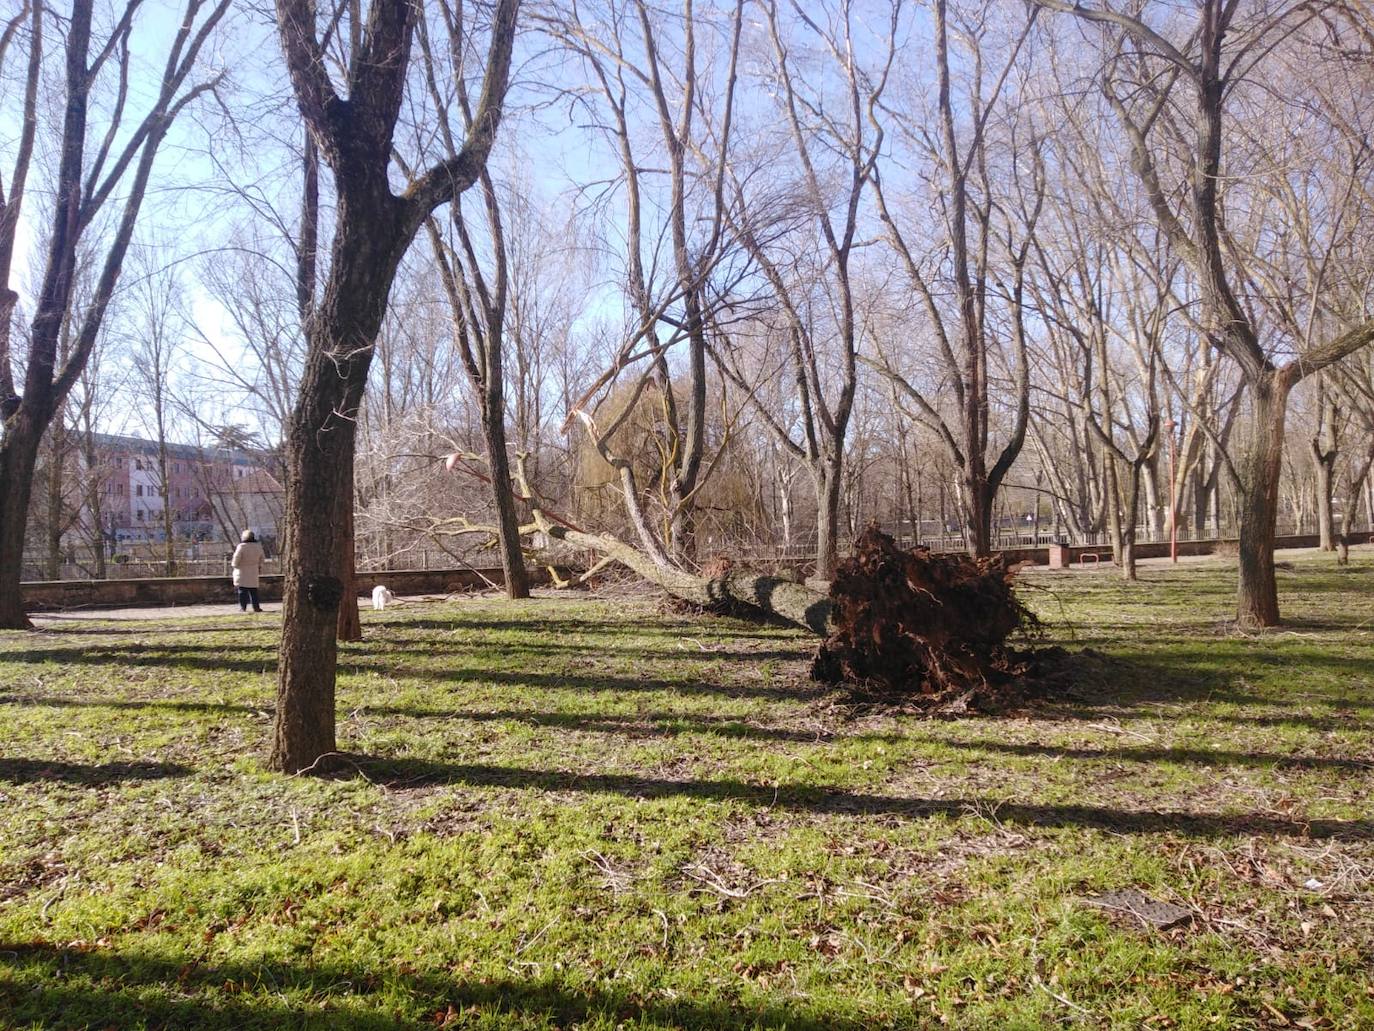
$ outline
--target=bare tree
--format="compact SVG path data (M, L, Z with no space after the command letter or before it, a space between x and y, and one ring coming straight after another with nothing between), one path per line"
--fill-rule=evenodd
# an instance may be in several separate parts
M1249 24L1236 25L1239 6L1232 0L1202 0L1196 24L1176 44L1141 18L1104 6L1088 6L1057 0L1035 0L1041 7L1070 13L1120 32L1150 56L1130 83L1121 80L1127 69L1124 60L1111 60L1104 87L1128 142L1132 167L1143 186L1158 226L1195 274L1203 303L1208 341L1238 364L1247 386L1249 407L1244 450L1234 468L1240 508L1240 550L1237 619L1244 626L1273 626L1281 622L1273 560L1287 401L1298 381L1333 364L1374 340L1374 320L1319 342L1298 343L1286 361L1264 345L1254 314L1242 301L1236 286L1245 284L1245 272L1231 255L1222 206L1227 105L1237 88L1274 47L1277 34L1293 30L1306 15L1304 7L1257 11ZM1159 136L1172 122L1162 118L1179 82L1193 92L1194 107L1189 119L1193 135L1187 191L1188 217L1181 214L1161 172Z
M172 378L181 350L179 331L181 327L177 306L180 289L175 269L164 266L160 249L148 248L139 257L140 274L132 289L133 297L128 307L129 324L126 331L125 352L131 362L134 392L139 401L139 417L156 444L156 485L161 503L160 513L164 543L163 573L169 577L176 575L175 525L176 510L173 504L169 450L169 431L173 413Z
M661 568L685 567L695 561L698 497L724 452L707 444L707 337L720 330L729 289L718 277L732 252L725 176L733 151L737 75L744 0L727 5L728 16L715 20L687 0L679 15L657 10L643 0L610 3L604 24L585 24L576 12L550 22L550 30L578 54L591 74L598 103L595 113L618 157L624 215L624 290L631 315L610 368L569 408L568 421L580 421L594 450L615 473L626 513L644 553ZM652 471L616 450L615 440L646 395L662 406L657 432L660 460ZM649 190L651 155L666 164L666 197ZM723 54L722 68L712 68L697 52L701 40L719 44L702 50ZM686 354L684 375L673 375L669 352L679 347ZM646 105L649 130L640 133L634 116L637 105ZM667 210L661 224L651 222L655 199ZM659 244L672 255L661 271L655 258ZM620 390L623 377L632 385Z
M504 356L509 287L509 264L500 195L487 167L478 174L484 219L474 219L457 197L450 206L453 235L447 239L436 217L425 220L438 274L451 311L451 324L461 363L477 399L496 520L497 536L507 596L512 599L529 598L530 588L519 532L519 521L507 449ZM433 45L422 19L419 34L427 87L437 116L439 138L445 158L452 161L460 151L456 134L473 132L473 107L462 75L453 75ZM481 259L475 237L484 232L487 239L486 262ZM440 90L440 81L452 81L452 95ZM445 24L450 38L457 36L457 27L451 22Z
M426 169L398 196L390 186L395 129L404 99L416 19L425 13L408 0L373 0L364 25L360 4L350 9L352 51L341 75L346 97L336 91L311 0L276 0L279 34L300 112L332 175L337 208L329 265L320 297L306 321L307 356L289 426L286 527L288 556L272 768L293 772L312 768L335 750L334 694L338 613L345 586L341 579L342 548L351 545L352 473L357 416L393 279L413 236L438 207L454 200L477 181L493 144L507 87L519 0L499 0L493 12L486 70L471 129L457 154ZM462 54L467 44L459 38L451 45ZM461 17L450 22L466 32Z
M47 256L30 329L22 395L15 392L9 333L14 301L6 300L0 340L0 416L5 420L0 445L0 627L27 627L18 581L35 460L43 434L78 379L94 347L140 213L159 147L179 114L192 100L215 87L217 79L186 85L212 32L229 8L229 1L187 0L181 23L173 34L153 100L141 120L129 121L130 40L140 3L129 0L110 33L92 55L93 0L74 0L65 35L64 105ZM84 246L94 249L91 229L122 185L123 199L88 306L80 314L71 310L78 251ZM19 218L19 205L32 151L30 91L15 172L11 176L12 191L0 225ZM105 130L93 132L89 117L93 91L107 69L117 77L115 99ZM42 3L34 3L30 23L29 82L38 74L43 42ZM77 327L68 359L59 365L57 355L62 326L70 318ZM6 275L13 246L13 229L0 230L0 253ZM1 293L12 293L6 281Z
M112 531L107 535L104 504L104 496L108 483L108 457L100 447L96 427L102 421L120 385L105 374L103 359L104 345L98 344L82 371L74 391L75 418L72 427L78 441L82 466L81 493L84 510L77 524L92 553L91 574L97 579L105 579L107 575L107 546L112 546Z
M1326 376L1317 376L1317 425L1309 443L1315 474L1315 496L1320 551L1336 551L1336 536L1333 507L1333 494L1335 483L1335 468L1339 450L1340 415L1334 392L1326 386Z
M755 203L741 228L743 239L775 298L779 322L772 335L782 348L787 377L792 383L802 439L797 441L784 421L758 403L759 374L749 375L737 350L713 349L723 373L748 397L785 448L808 466L816 492L816 578L832 579L837 564L846 441L858 384L857 362L865 315L857 307L854 269L863 195L875 173L884 135L873 117L883 98L896 55L900 0L887 5L875 70L864 66L855 37L865 30L853 3L843 0L835 10L808 12L795 3L791 7L809 42L820 49L839 74L838 82L810 82L802 75L796 51L806 46L790 38L777 2L764 5L771 60L769 71L788 142L800 172L795 209L782 217L819 236L814 261L787 262L782 246L787 241ZM843 98L837 112L826 103L832 84ZM736 177L735 188L744 199L744 184Z
M1362 490L1374 481L1370 474L1374 471L1374 356L1367 351L1333 367L1330 388L1343 402L1363 441L1363 448L1353 449L1340 495L1341 527L1335 543L1340 564L1348 564L1348 551L1358 519ZM1370 504L1368 526L1374 532L1374 504Z
M1024 444L1029 411L1029 382L1024 303L1026 261L1044 201L1045 180L1037 138L1018 139L1014 125L1008 129L1009 161L994 171L990 151L991 122L1036 18L1034 9L1012 41L999 71L990 78L985 67L984 40L992 23L987 8L974 10L957 35L968 51L964 58L973 69L967 98L956 98L951 71L949 12L946 0L935 0L934 13L938 140L920 123L892 114L899 136L934 158L940 180L944 234L937 247L934 271L895 216L880 174L871 179L882 223L936 338L941 387L952 391L954 419L927 388L900 373L886 354L870 364L895 382L916 407L915 418L935 430L963 477L963 498L970 551L978 557L990 554L994 503L1002 483ZM1004 401L1013 414L1000 448L991 455L992 363L1001 333L1011 338L1013 378ZM961 134L957 112L968 109L973 123ZM994 177L1006 178L1011 188L1005 196L997 196ZM952 312L942 301L950 294Z

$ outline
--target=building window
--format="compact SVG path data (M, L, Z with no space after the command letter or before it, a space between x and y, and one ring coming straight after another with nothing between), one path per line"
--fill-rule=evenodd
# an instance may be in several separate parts
M136 496L143 497L143 485L139 483L136 487Z
M144 467L141 459L135 459L135 469L138 471L142 471Z

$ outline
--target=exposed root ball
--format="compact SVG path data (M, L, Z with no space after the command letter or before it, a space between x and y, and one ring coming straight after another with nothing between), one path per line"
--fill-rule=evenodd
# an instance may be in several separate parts
M856 542L854 556L841 563L831 587L833 633L823 642L813 664L812 675L823 682L845 682L879 691L919 697L933 705L958 700L969 708L984 708L1000 704L1006 685L1029 671L1031 656L1009 649L1005 641L1017 629L1034 627L1034 617L1016 598L1011 587L1014 574L1001 556L978 560L962 555L935 555L925 548L902 551L890 536L871 526Z

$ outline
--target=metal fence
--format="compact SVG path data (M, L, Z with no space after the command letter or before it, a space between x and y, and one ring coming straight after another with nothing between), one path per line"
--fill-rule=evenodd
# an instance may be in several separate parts
M383 554L360 551L356 560L357 571L485 568L501 566L500 552L484 545L458 552L419 544ZM771 565L795 566L815 559L816 549L815 534L800 534L785 546L715 539L698 541L701 555L727 555L737 561L766 568ZM127 545L105 560L106 579L134 579L166 576L166 550L158 544ZM178 545L175 551L175 576L231 576L232 548L219 542ZM1047 546L1052 543L1065 543L1075 546L1105 546L1111 543L1109 533L1066 535L1044 525L1038 530L1003 527L994 534L993 550ZM902 547L925 546L936 552L961 552L967 550L967 537L961 532L913 535L908 526L886 528ZM95 580L98 564L89 547L64 548L55 580ZM27 582L53 579L46 554L25 553L22 577ZM1217 540L1215 529L1179 529L1178 541ZM1168 542L1168 533L1158 534L1153 526L1137 526L1136 543ZM1286 519L1276 528L1279 535L1313 532ZM264 562L263 573L281 573L280 557L272 556ZM839 550L842 556L850 552L851 539L842 534ZM559 560L576 562L576 555ZM581 556L591 562L595 557Z

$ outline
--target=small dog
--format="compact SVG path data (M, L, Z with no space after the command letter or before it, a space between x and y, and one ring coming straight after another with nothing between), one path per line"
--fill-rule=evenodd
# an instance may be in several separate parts
M384 610L388 604L395 602L395 594L383 585L377 585L374 589L372 595L373 610Z

